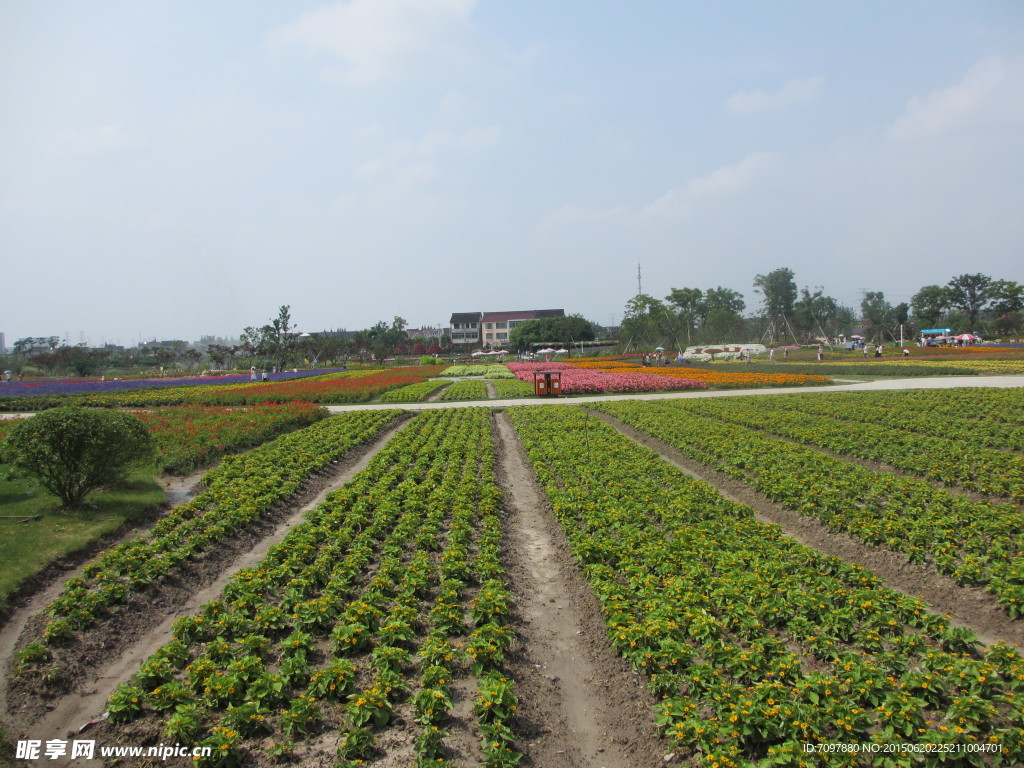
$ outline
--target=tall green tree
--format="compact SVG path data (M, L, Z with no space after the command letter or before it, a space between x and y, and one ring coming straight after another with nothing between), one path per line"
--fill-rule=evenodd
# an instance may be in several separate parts
M947 286L929 285L921 288L911 299L912 314L919 326L923 329L938 327L950 307L950 291Z
M672 288L669 295L665 297L669 305L674 308L678 319L685 332L687 344L691 344L693 333L704 318L706 311L705 298L702 290L697 288Z
M834 327L839 308L838 302L834 298L824 295L822 287L816 287L813 293L806 286L800 290L800 298L794 303L793 316L793 325L795 330L813 338L821 334L832 335L838 332Z
M895 308L885 299L884 292L867 292L861 304L862 315L866 328L866 334L869 340L876 341L882 341L885 335L890 333L896 318Z
M279 309L278 315L268 323L258 328L246 326L241 335L242 348L251 355L273 365L284 367L295 360L298 349L299 339L295 332L296 326L291 323L290 305L282 305Z
M390 324L380 321L367 330L367 340L369 348L378 362L382 362L389 357L394 355L397 351L406 341L405 329L407 325L406 318L395 316Z
M620 339L638 346L652 346L659 343L676 346L680 330L678 315L661 301L647 294L638 294L628 301L625 308L624 317L620 331Z
M779 268L765 275L756 275L753 282L754 290L762 296L764 314L772 326L772 336L784 335L786 326L793 314L795 303L798 295L793 270L786 268Z
M950 304L964 313L967 317L971 328L975 326L978 316L989 301L992 283L992 279L988 276L980 273L958 275L946 284L950 290Z

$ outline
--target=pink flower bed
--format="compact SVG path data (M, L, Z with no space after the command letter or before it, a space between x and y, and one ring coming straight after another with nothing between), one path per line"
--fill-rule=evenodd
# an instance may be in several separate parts
M576 368L567 363L510 363L506 366L522 381L533 383L535 371L557 370L561 372L562 393L567 394L598 394L612 392L622 393L645 392L661 390L688 390L707 389L707 384L697 380L643 373L617 373Z

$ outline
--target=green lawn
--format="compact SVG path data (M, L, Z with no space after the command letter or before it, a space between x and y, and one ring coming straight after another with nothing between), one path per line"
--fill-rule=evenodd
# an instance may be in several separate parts
M15 519L0 519L0 605L5 605L10 595L20 581L40 571L49 563L86 546L100 536L138 519L165 500L165 494L155 480L155 468L138 470L120 487L95 492L86 497L86 509L79 511L61 511L57 497L51 495L33 479L11 479L11 467L0 463L0 516L21 518L41 516L25 523Z

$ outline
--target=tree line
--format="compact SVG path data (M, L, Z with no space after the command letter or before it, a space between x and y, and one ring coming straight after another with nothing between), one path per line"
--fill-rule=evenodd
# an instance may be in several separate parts
M647 294L636 294L626 305L618 340L623 346L648 347L658 343L672 349L693 345L727 342L810 343L858 334L873 342L913 338L924 329L949 328L954 333L975 332L986 338L1016 336L1024 331L1024 285L978 273L955 276L944 285L923 286L909 301L892 305L881 291L866 291L858 310L841 304L819 287L798 288L793 270L784 267L754 277L752 287L760 297L760 309L749 314L743 294L728 288L673 288L662 300Z

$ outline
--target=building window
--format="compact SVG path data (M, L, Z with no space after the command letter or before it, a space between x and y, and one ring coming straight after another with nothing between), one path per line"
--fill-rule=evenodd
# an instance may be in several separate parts
M499 340L503 340L507 339L508 334L506 333L497 333L497 339Z
M499 322L497 323L496 324L496 328L500 329L507 328L507 323L505 322Z
M493 323L489 322L485 324L487 329L492 329L493 327Z

